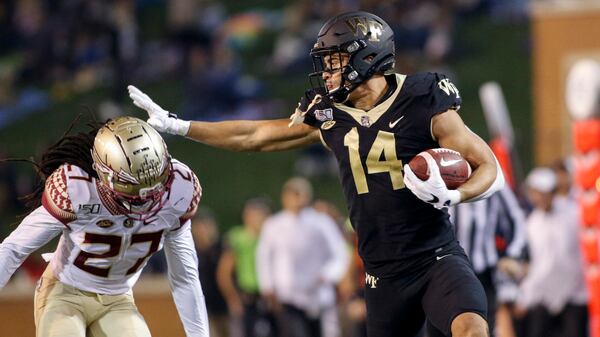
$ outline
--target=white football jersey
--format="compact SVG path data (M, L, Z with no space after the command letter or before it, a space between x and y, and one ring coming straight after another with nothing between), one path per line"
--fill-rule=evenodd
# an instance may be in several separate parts
M119 212L114 200L97 188L98 180L89 176L84 170L74 165L66 164L55 171L47 180L42 202L46 210L65 225L60 241L50 263L56 277L62 282L83 290L103 294L122 294L129 291L138 279L142 269L153 254L162 248L164 238L170 232L179 230L183 223L194 215L201 196L201 187L195 174L183 163L173 159L173 181L169 192L162 197L166 199L163 207L153 217L143 220L137 220Z

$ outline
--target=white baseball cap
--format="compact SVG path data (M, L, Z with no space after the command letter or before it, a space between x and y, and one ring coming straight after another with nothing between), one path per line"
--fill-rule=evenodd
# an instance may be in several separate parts
M544 167L539 167L532 170L528 175L526 179L526 185L530 188L536 190L540 192L547 193L554 191L557 185L557 179L555 173L551 169Z

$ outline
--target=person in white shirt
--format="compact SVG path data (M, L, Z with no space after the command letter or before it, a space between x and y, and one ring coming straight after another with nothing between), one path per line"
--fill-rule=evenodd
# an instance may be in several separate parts
M164 246L169 269L169 276L173 297L187 337L209 337L207 314L197 268L198 262L190 228L190 220L196 212L201 195L201 187L194 173L184 164L170 157L163 139L150 125L136 118L120 117L88 132L66 136L44 153L39 169L45 178L45 184L31 199L39 204L0 245L0 289L5 286L14 272L29 255L58 235L60 241L35 291L35 320L37 337L80 337L91 336L114 337L148 337L151 333L133 301L132 288L149 258Z
M281 195L283 209L266 220L260 236L257 253L257 266L261 293L267 300L282 322L279 327L282 337L322 337L321 315L330 308L335 307L335 285L341 280L348 268L349 260L345 242L340 230L330 217L309 207L312 197L312 187L305 178L292 178L284 184Z
M557 201L555 196L557 185L557 177L550 168L536 168L528 176L526 180L529 198L534 207L526 222L530 259L528 271L520 287L520 291L517 301L518 311L522 314L527 313L526 325L527 337L562 337L587 336L587 293L584 280L583 261L580 252L578 237L579 216L577 205L571 202L569 206L566 200Z

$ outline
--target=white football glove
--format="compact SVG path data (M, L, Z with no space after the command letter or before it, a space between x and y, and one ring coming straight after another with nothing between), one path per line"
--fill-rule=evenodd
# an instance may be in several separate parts
M432 204L435 208L440 209L454 205L461 201L461 196L459 190L449 190L442 178L435 160L430 156L424 156L427 162L429 169L429 179L425 181L418 178L410 168L409 165L404 165L404 182L406 187L416 196L420 199L428 203Z
M158 131L182 136L186 136L190 127L190 121L178 119L176 115L170 113L162 108L157 104L147 95L133 85L128 86L129 95L135 105L147 112L149 116L148 123Z

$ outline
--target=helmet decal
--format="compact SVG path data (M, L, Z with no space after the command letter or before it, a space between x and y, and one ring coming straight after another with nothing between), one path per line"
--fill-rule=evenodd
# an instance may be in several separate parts
M395 57L394 36L391 27L380 18L370 13L358 11L341 14L330 19L324 24L319 32L317 40L310 52L313 62L314 73L309 74L311 85L314 89L323 91L330 98L338 103L344 102L355 88L376 74L382 74L394 68ZM330 76L339 72L341 80L337 88L331 88L329 84L325 85L325 76ZM336 60L337 67L333 67L331 60Z
M109 196L121 213L136 214L141 218L146 217L159 210L163 205L172 180L172 163L166 145L160 135L144 121L130 117L120 117L107 123L104 127L99 130L94 142L94 146L92 150L93 167L99 175L98 186L104 196Z
M369 41L379 42L384 28L382 24L372 19L365 17L353 17L345 21L355 36L359 36L359 29L363 37L369 36Z

